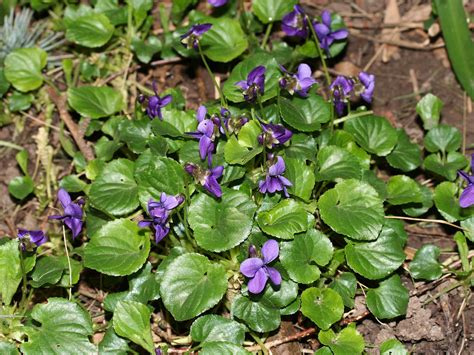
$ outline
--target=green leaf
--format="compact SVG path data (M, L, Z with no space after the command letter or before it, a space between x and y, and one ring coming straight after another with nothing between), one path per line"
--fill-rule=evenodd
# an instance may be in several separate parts
M333 355L333 353L329 347L325 346L321 347L314 352L314 355Z
M257 222L262 231L270 235L283 239L294 239L294 234L306 231L308 227L308 221L307 213L302 205L291 199L285 199L272 208L271 210L258 213L257 218Z
M404 245L407 238L406 232L404 231L402 222L393 220L387 220L377 240L372 242L364 243L348 243L344 249L348 266L361 275L369 279L381 279L387 276L400 267L405 260Z
M146 349L150 353L154 353L154 346L151 331L150 319L151 313L150 309L145 305L141 303L132 301L119 301L115 310L113 318L113 326L115 331L118 335L126 338Z
M72 354L92 354L97 352L96 346L89 341L89 337L93 334L92 322L89 314L77 304L73 303L61 298L49 298L47 304L36 304L32 311L31 317L36 321L42 325L38 326L29 326L24 328L29 340L21 345L21 350L23 354L28 355L49 354L53 355Z
M426 244L416 251L415 256L409 266L410 273L414 279L421 279L431 281L438 279L442 274L442 268L440 263L438 259L440 255L440 251L439 247L430 244Z
M21 281L22 277L18 240L8 240L1 244L0 245L0 293L2 302L6 305L9 305Z
M239 345L243 344L245 337L245 326L233 320L217 315L204 315L193 322L191 326L190 333L193 341L202 343L215 342L228 342Z
M336 232L357 240L375 240L377 237L384 223L384 214L382 201L374 188L366 183L352 179L348 179L338 183L334 188L327 191L319 198L319 207L322 219L327 224Z
M32 94L23 94L16 91L14 91L12 95L9 97L9 101L8 102L10 111L15 112L16 112L29 109L34 99L34 95Z
M286 148L285 151L286 157L293 158L310 160L311 161L315 161L315 153L317 150L317 144L315 138L310 135L305 134L301 133L297 133L292 135L290 147Z
M28 175L28 162L29 156L28 151L24 149L17 153L15 157L17 162L21 169L24 175Z
M5 74L5 70L2 66L0 69L0 98L2 98L5 93L7 93L10 87L10 84L8 80L6 79Z
M335 278L333 282L329 286L338 293L341 297L345 306L349 308L354 308L354 299L356 292L357 284L357 280L353 273L349 272L343 272Z
M254 0L252 4L252 10L257 17L261 21L265 24L272 22L278 21L282 19L284 15L292 11L294 6L298 2L295 0Z
M390 204L395 205L400 205L409 203L413 203L422 202L422 194L419 186L417 182L405 175L398 175L390 177L390 178L387 184L387 199Z
M362 354L365 347L364 338L354 327L348 326L338 333L337 334L331 329L325 331L321 331L318 335L318 340L323 344L329 347L334 355L341 355L352 354L350 355Z
M422 162L421 153L421 149L416 143L412 143L407 135L404 130L400 129L398 131L398 140L396 145L392 152L386 157L389 164L393 167L401 170L405 172L411 171L415 169L420 166Z
M253 354L246 350L242 347L230 342L221 341L217 342L206 342L202 347L199 352L199 354L204 355L219 355L223 354L242 355L248 355Z
M383 342L380 346L380 355L409 355L409 353L401 342L396 339L390 339Z
M380 319L391 319L406 314L407 306L408 306L409 294L408 290L402 285L399 275L393 275L388 279L381 282L378 288L367 291L366 298L367 307L371 312L375 316Z
M472 242L474 242L474 215L460 222L462 228L464 228L464 233L467 238Z
M63 188L69 192L79 192L84 191L88 184L86 183L82 180L76 175L68 175L59 181L59 185L62 189Z
M218 200L204 193L200 193L193 198L189 210L189 224L194 232L194 237L198 245L203 249L218 252L229 250L244 241L250 233L253 222L253 216L257 207L247 194L239 191L224 189L222 198Z
M438 210L445 219L450 222L455 222L459 220L463 220L470 216L474 211L474 207L466 208L461 208L459 204L458 191L458 187L455 183L449 182L443 182L435 187L434 199L435 205Z
M86 267L93 269L108 275L117 276L125 276L137 271L145 262L148 256L150 249L150 241L147 233L133 222L125 219L118 219L105 224L92 236L90 242L84 247L84 262Z
M184 111L173 108L168 109L164 109L162 112L163 116L163 120L155 119L151 121L151 126L154 133L158 135L174 137L181 137L187 132L191 132L196 130L197 125L197 121L195 117L194 112L190 111Z
M103 340L99 344L99 355L126 355L130 353L130 348L127 341L117 335L112 326L106 330Z
M19 355L19 352L16 346L12 343L11 343L4 341L0 341L0 353L4 355Z
M344 148L336 146L330 145L320 149L317 156L317 161L318 171L315 178L319 181L330 181L338 178L345 179L354 178L359 179L361 176L361 172L362 168L356 157Z
M236 103L245 101L243 94L241 89L234 84L241 80L247 80L248 73L260 64L266 67L265 78L265 90L264 94L261 98L262 102L269 100L277 95L279 88L279 79L282 75L277 62L272 56L264 52L259 52L248 57L235 66L232 70L230 75L224 84L223 91L225 96L228 100Z
M310 93L308 97L303 98L298 96L294 96L290 99L280 96L278 100L278 104L281 116L284 122L285 122L294 128L304 132L312 132L320 130L322 123L328 122L331 118L331 104L329 103L320 96L313 93Z
M68 40L85 47L92 48L100 47L106 44L111 38L114 31L114 27L110 22L106 15L99 13L91 13L79 17L73 21L66 23L66 37Z
M149 199L159 200L162 192L173 195L184 194L185 188L185 182L184 169L179 163L172 159L163 157L158 158L154 158L141 168L136 167L135 176L138 183L138 192L141 205L145 208Z
M307 166L305 160L289 158L285 158L286 170L285 174L288 179L293 185L287 189L290 195L296 196L300 198L305 201L309 201L312 192L315 184L315 178L314 169L311 165Z
M36 48L21 48L13 50L5 59L4 66L4 73L7 80L12 84L14 88L22 92L26 92L37 89L43 84L43 77L41 71L46 65L47 61L47 54L44 50L34 47Z
M68 103L78 113L85 117L89 117L93 119L109 116L122 110L124 105L123 98L120 92L112 88L104 86L100 87L90 86L83 86L75 88L68 88Z
M428 132L424 138L424 143L426 150L433 153L440 151L444 153L447 152L452 152L457 150L460 148L462 140L461 134L458 129L452 126L446 125L440 125L435 127Z
M424 165L425 169L433 172L439 175L444 177L449 180L454 181L457 177L457 171L462 169L468 165L468 161L464 155L460 153L456 152L450 152L443 158L439 153L431 154L426 157L424 161Z
M276 309L284 308L297 299L298 293L298 284L292 281L283 279L279 287L273 287L269 285L266 287L262 295L256 296L261 302L269 307L278 308Z
M282 242L280 245L280 261L287 271L291 279L299 283L309 284L319 279L320 271L317 265L324 266L328 264L332 257L333 253L333 247L329 238L320 232L314 229L310 229L305 234L296 236L295 239L289 242Z
M430 188L424 185L420 185L420 190L422 194L422 202L418 204L409 204L410 207L404 207L403 212L409 216L413 217L417 217L422 215L428 211L433 205L433 194Z
M127 146L136 154L143 153L146 149L149 138L153 137L151 130L150 120L147 118L139 120L121 120L118 126L118 137L121 141L126 142Z
M132 48L140 62L145 63L149 63L154 55L160 51L162 46L161 42L158 37L154 36L149 36L146 41L139 38L134 38L132 41Z
M417 103L416 108L416 112L421 118L423 122L423 126L425 130L429 130L435 127L439 124L440 119L441 111L443 107L443 102L436 96L430 93L428 93Z
M329 329L331 325L338 321L342 318L344 311L344 305L341 296L335 291L329 288L324 289L312 287L303 291L301 298L301 312L323 330Z
M435 4L440 21L444 39L445 39L449 57L457 78L472 100L474 100L474 48L463 3L459 1L451 1L435 0Z
M353 135L357 143L364 148L367 152L375 154L379 156L387 156L393 149L398 141L397 132L384 117L371 115L369 116L359 117L348 120L344 124L344 130L345 130Z
M164 274L160 289L162 300L166 308L173 316L178 321L188 320L197 316L214 306L219 302L224 295L227 289L227 279L225 270L223 266L219 264L210 262L205 256L195 253L190 253L179 256L170 263Z
M204 53L209 59L219 62L228 62L238 57L247 49L248 45L247 38L242 29L238 21L227 17L209 19L209 21L212 25L211 29L202 36L200 43Z
M248 327L253 330L261 333L275 330L279 327L281 320L279 309L270 306L259 301L259 297L254 297L250 298L242 295L237 295L234 299L232 305L231 312L233 316L238 318L245 322Z
M10 181L8 185L8 190L11 195L20 200L25 198L34 191L34 182L30 176L17 176Z
M242 127L238 135L238 139L234 136L230 137L224 147L224 156L227 163L244 165L262 151L262 147L258 143L258 136L261 132L260 126L254 119Z
M118 216L127 214L135 210L139 206L138 195L138 187L134 177L135 163L126 159L116 159L106 165L96 180L92 182L89 193L90 203L96 208L110 214Z
M31 275L31 286L35 288L43 287L46 285L54 285L61 281L62 277L67 275L67 285L63 285L69 287L69 269L67 258L66 256L43 256L37 260L35 267ZM73 285L78 282L80 272L82 268L81 263L73 259L70 259L72 274L72 283Z

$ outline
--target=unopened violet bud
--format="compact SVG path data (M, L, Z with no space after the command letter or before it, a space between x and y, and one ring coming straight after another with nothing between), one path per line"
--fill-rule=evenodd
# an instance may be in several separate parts
M205 23L203 24L197 24L192 26L186 33L181 36L181 43L187 47L188 49L195 48L193 49L198 49L199 45L199 41L201 37L205 32L209 31L212 26L213 25L209 23Z
M248 249L248 253L250 257L257 257L257 250L255 246L256 245L250 244Z

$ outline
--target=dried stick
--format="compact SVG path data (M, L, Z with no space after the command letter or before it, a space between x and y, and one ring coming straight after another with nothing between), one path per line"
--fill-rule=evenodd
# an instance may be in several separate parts
M52 87L48 87L47 91L58 110L60 118L64 121L79 149L86 159L89 161L94 159L94 154L91 148L88 146L80 132L78 125L74 121L70 115L67 109L66 102L66 98L55 91Z
M268 342L264 344L267 349L278 346L282 344L303 338L308 336L316 332L316 328L309 328L305 330L292 335L287 336L283 338ZM261 349L259 344L251 347L246 347L246 350L252 352L258 351Z

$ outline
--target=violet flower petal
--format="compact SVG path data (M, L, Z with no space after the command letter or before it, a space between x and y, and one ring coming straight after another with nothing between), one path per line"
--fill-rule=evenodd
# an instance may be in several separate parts
M69 194L65 189L61 188L58 192L58 199L60 202L64 210L69 204L73 203Z
M255 274L255 275L248 283L248 289L250 293L257 294L261 293L265 287L268 278L267 274L263 268L260 268Z
M261 250L264 264L267 264L271 262L277 258L279 254L279 245L277 241L276 240L270 239L264 243Z
M269 175L274 176L280 175L284 173L286 168L285 163L282 157L280 156L277 157L277 161L275 164L271 165L268 171L269 173Z
M250 278L254 277L256 273L264 264L264 263L261 258L253 257L243 261L240 266L240 272L245 276L249 278Z
M277 286L281 284L282 278L280 272L276 269L272 267L267 267L269 266L265 267L269 277L272 283Z
M466 208L471 206L474 205L474 184L469 184L463 191L461 194L460 199L460 205L462 208Z

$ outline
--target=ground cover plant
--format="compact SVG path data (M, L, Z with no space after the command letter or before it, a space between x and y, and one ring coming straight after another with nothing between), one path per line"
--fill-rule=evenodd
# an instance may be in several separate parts
M345 75L332 68L347 49L352 34L340 13L323 8L317 10L293 0L211 1L182 0L162 3L148 0L73 2L37 1L2 4L5 16L0 41L0 94L3 98L1 122L21 129L21 116L42 122L34 139L37 163L35 169L26 148L2 139L1 146L18 151L15 157L22 174L8 181L8 192L19 206L32 205L39 222L31 228L6 218L9 233L0 239L0 352L7 354L67 354L186 353L221 354L268 353L279 345L300 340L299 351L321 354L408 353L408 347L392 334L375 346L358 328L362 319L371 318L383 324L410 318L409 302L422 291L409 289L418 282L429 288L449 277L453 282L423 300L428 305L455 289L462 290L467 305L473 280L471 244L474 240L474 156L465 131L442 122L443 101L427 91L414 106L423 138L414 143L408 132L371 108L379 87L377 75L366 69ZM472 44L461 1L449 3L435 0L426 26L440 22L452 67L465 91L465 103L473 97ZM147 67L179 61L204 72L210 85L193 85L191 94L151 75L136 76ZM442 248L426 242L415 250L407 248L407 229L418 221L447 227L456 250L448 260L441 258ZM288 322L294 331L288 336L281 333ZM54 130L58 141L50 142Z

